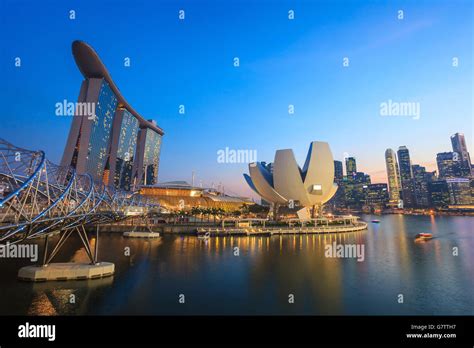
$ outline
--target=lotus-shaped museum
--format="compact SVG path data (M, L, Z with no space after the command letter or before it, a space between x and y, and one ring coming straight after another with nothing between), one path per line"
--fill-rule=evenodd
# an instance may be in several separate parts
M332 154L328 143L315 141L310 144L306 160L302 169L298 166L292 149L277 150L271 170L265 165L260 162L249 163L249 175L244 174L246 181L253 190L266 201L278 204L287 204L291 201L297 202L304 207L319 207L329 200L336 192L338 186L334 182L334 163Z

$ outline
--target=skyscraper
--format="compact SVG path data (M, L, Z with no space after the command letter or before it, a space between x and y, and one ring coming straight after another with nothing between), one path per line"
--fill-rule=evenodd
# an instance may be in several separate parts
M353 175L357 172L356 162L356 159L353 157L348 157L345 159L346 167L346 176Z
M345 201L344 184L343 165L342 161L334 160L334 182L337 183L338 187L336 193L327 204L330 206L337 209L346 205Z
M76 107L75 114L61 162L61 166L73 166L79 174L89 173L94 181L99 182L122 189L129 190L144 183L144 178L153 183L157 182L161 140L164 133L154 122L147 121L130 106L122 95L95 51L88 45L81 41L74 41L72 47L73 55L77 65L84 77ZM146 175L143 174L143 169L138 164L146 164ZM93 110L92 114L84 114L81 110Z
M339 184L340 183L342 182L343 178L343 166L341 161L334 160L334 169L335 175L334 173L335 178L335 182Z
M432 177L432 173L427 173L425 167L418 165L412 165L413 174L414 192L415 201L415 205L421 208L425 208L429 206L429 194L428 185Z
M464 134L460 133L455 133L451 138L452 147L454 152L455 152L459 155L454 158L460 162L460 173L462 177L467 177L471 175L471 161L469 152L467 151L467 147L465 139Z
M387 149L385 152L385 156L387 173L389 189L389 205L393 207L399 207L401 197L400 196L401 187L400 180L399 169L397 159L395 153L392 149Z
M144 185L153 185L157 183L159 163L159 157L161 149L161 136L152 130L146 127L140 129L138 140L138 151L144 155L137 160L137 176Z
M409 151L406 146L400 146L397 152L398 156L398 160L400 172L400 176L402 189L402 198L404 207L413 207L415 202L414 198L414 194L413 175L411 161Z
M471 197L470 180L466 178L450 178L445 180L448 186L449 200L450 205L467 205L471 204Z
M134 165L136 161L137 140L139 128L139 122L129 111L123 108L119 108L116 113L113 126L114 131L112 135L111 148L118 150L110 152L110 163L116 165L110 165L110 171L109 175L113 180L113 184L116 188L120 188L128 191L132 188L134 177ZM109 183L112 184L112 180L109 179Z
M364 185L363 189L365 193L366 205L373 211L382 210L389 201L388 189L387 184L383 183L376 184L372 184Z
M444 208L448 206L450 202L450 198L449 194L448 187L446 180L434 180L428 184L430 195L430 205L431 205L437 208Z
M346 205L350 208L359 209L364 205L366 201L365 194L365 190L366 186L371 184L371 180L370 175L366 174L362 172L357 172L352 174L348 174L343 182L344 192L344 197Z
M461 171L459 158L459 154L456 152L444 152L442 153L438 153L436 159L438 168L439 178L453 178L461 176Z

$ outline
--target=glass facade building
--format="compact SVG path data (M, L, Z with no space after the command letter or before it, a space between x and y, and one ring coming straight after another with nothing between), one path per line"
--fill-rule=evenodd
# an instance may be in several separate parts
M387 173L389 189L390 204L395 207L398 207L400 203L401 193L400 195L401 189L401 185L400 180L399 169L397 159L395 153L392 149L386 149L385 156Z
M105 167L107 161L113 120L117 104L117 98L106 81L103 79L95 109L96 113L96 117L91 121L93 122L87 151L86 172L92 175L93 179L97 181L102 181Z
M449 203L452 205L468 205L472 203L471 201L470 180L465 178L453 178L449 179L445 179L448 187L449 197Z
M124 109L120 127L118 144L116 158L114 180L114 187L130 191L133 181L133 168L136 157L137 139L139 128L139 121L128 111Z
M453 178L461 176L460 163L458 158L459 154L455 152L444 152L442 153L438 153L436 158L439 175L440 178Z
M334 181L339 184L340 183L342 182L343 178L343 166L341 161L334 160L334 175L335 179Z
M77 113L72 122L64 152L61 161L61 166L73 166L78 174L89 174L94 181L126 191L137 189L145 183L142 179L146 178L148 183L156 183L157 179L161 141L164 131L153 121L147 121L129 105L112 79L109 73L97 54L89 45L81 41L74 41L72 45L73 54L77 65L84 78L81 85L78 102L88 107L92 105L94 114L81 115ZM143 163L146 169L146 173L142 173ZM140 137L143 132L143 138Z
M431 205L437 208L444 208L448 206L450 202L450 200L447 182L444 180L436 180L429 183L428 186L429 188Z
M151 129L141 129L141 132L145 132L145 146L143 156L143 162L142 181L144 185L153 185L157 183L158 177L159 161L161 146L161 135L157 133Z
M453 151L457 153L459 162L459 168L461 176L465 177L469 177L471 174L471 161L469 152L467 151L467 147L465 139L464 134L460 133L457 133L451 136L451 140Z
M409 151L405 146L401 146L397 152L398 156L398 162L399 166L401 183L402 191L402 198L404 207L412 207L415 205L414 192L413 174L411 161Z
M428 184L431 180L433 176L433 173L427 173L425 167L418 165L413 165L412 168L413 170L414 182L415 202L417 207L421 208L425 208L430 205Z
M353 175L357 172L356 159L353 157L347 157L345 161L346 163L346 176Z
M345 203L347 207L356 209L360 208L364 205L365 201L365 186L370 185L371 183L371 179L369 175L362 172L356 172L351 175L347 175L344 179L343 184L344 190L344 197Z
M385 207L389 200L388 188L387 184L381 183L376 184L372 184L364 185L363 188L365 193L366 205L374 210L380 210Z

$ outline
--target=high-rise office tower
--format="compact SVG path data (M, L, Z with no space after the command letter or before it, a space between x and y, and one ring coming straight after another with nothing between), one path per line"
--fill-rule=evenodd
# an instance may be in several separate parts
M357 171L356 163L356 159L353 157L348 157L345 159L346 167L346 175L349 176L354 175Z
M411 161L409 151L406 146L400 146L397 152L402 190L402 198L404 207L413 207L415 202L414 195L413 175Z
M130 190L144 184L157 182L161 140L164 133L154 122L147 121L132 108L124 98L95 51L86 43L79 41L74 41L72 47L73 55L77 65L84 77L82 84L74 117L61 163L64 166L73 166L79 174L89 173L95 182L100 182L121 189ZM144 168L139 166L145 166L147 175L143 174ZM85 115L84 110L94 111Z
M377 184L372 184L364 185L363 188L365 195L366 205L373 210L379 210L383 209L389 200L388 189L387 184L383 183L379 183Z
M426 168L422 166L418 165L412 165L413 175L414 191L415 203L416 207L424 208L429 206L429 194L428 185L431 180L432 174L426 172Z
M371 180L370 175L366 174L362 172L357 172L347 176L343 182L344 192L344 198L345 202L348 207L358 209L362 207L366 202L364 190L366 186L371 184Z
M428 187L430 194L430 205L437 208L443 208L447 207L450 203L450 197L448 187L446 180L434 180L429 183Z
M468 152L464 134L460 133L457 133L451 136L451 140L453 151L457 153L456 160L460 161L460 173L462 177L467 177L471 175L471 161L469 152Z
M470 179L466 178L449 178L445 180L447 184L448 188L449 197L449 201L451 205L469 205L472 203L471 194Z
M327 204L334 209L340 208L346 206L344 188L343 162L336 160L334 160L334 181L338 186L337 190L335 194Z
M461 168L459 158L459 154L456 152L444 152L442 153L438 153L436 158L439 176L439 178L453 178L461 176Z
M339 184L340 183L342 182L343 178L343 166L341 161L334 160L334 175L335 179L334 181Z
M391 149L387 149L385 152L385 157L387 173L389 190L389 205L393 207L398 207L400 203L401 197L400 193L401 189L400 177L398 164L397 159L395 152Z

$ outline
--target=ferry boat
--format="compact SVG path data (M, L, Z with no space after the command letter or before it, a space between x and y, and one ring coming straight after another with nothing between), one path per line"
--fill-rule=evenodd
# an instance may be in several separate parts
M210 232L206 232L203 234L198 235L197 239L198 238L200 240L208 240L210 237Z
M433 235L430 233L420 233L415 236L415 240L428 240L433 238Z
M374 223L380 223L380 220L375 219L370 222Z

